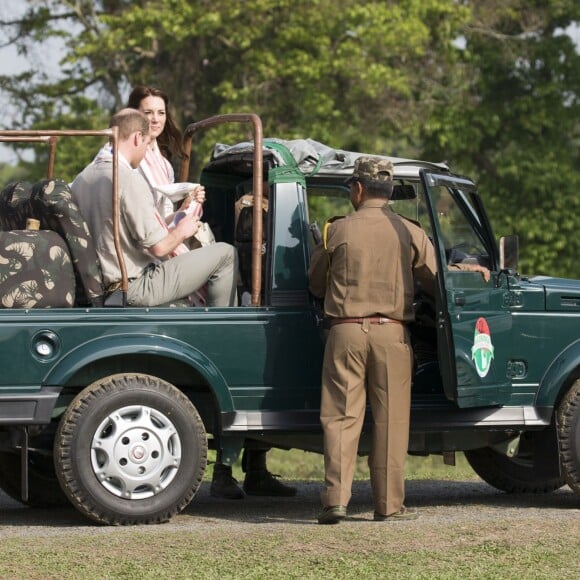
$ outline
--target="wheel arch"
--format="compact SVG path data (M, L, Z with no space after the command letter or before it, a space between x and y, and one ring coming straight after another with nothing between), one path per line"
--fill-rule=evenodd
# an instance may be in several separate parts
M125 333L100 337L82 344L67 353L47 374L43 384L52 385L60 385L77 390L103 377L121 372L133 372L154 375L173 384L185 393L195 403L195 398L206 391L212 402L213 409L206 409L204 421L213 421L216 413L233 411L233 402L225 379L214 363L200 350L182 341L170 337L158 335L137 335Z
M555 408L568 389L580 376L580 339L571 344L554 359L541 379L535 402L535 406L551 406Z

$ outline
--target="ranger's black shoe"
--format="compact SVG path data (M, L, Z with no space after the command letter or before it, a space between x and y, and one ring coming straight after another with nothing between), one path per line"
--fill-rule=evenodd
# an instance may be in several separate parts
M244 495L243 491L238 486L238 482L232 475L232 467L216 463L214 469L210 490L210 496L226 499L242 499Z
M295 487L289 486L282 483L277 479L278 476L271 474L268 470L262 469L262 470L247 471L243 485L244 492L249 495L260 496L287 497L291 497L296 495L297 491Z

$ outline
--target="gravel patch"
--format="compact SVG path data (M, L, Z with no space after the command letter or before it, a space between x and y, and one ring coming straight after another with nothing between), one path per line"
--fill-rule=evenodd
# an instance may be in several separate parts
M43 510L24 507L0 492L0 537L61 536L84 534L123 534L124 530L149 532L179 530L236 533L246 531L266 530L281 531L296 526L316 526L316 517L320 508L320 482L291 482L298 487L298 496L291 498L275 498L247 497L242 500L219 500L209 496L209 483L204 483L192 503L169 523L161 526L144 526L124 528L97 526L87 520L72 508L47 509ZM407 482L407 505L418 507L421 517L418 521L401 524L405 526L417 525L423 531L428 525L435 528L466 525L507 522L514 528L536 527L561 522L566 523L578 522L578 539L580 543L580 499L567 486L553 493L540 495L503 493L479 481L435 481L413 480ZM373 509L369 481L358 481L354 483L348 518L341 526L378 525L372 522Z

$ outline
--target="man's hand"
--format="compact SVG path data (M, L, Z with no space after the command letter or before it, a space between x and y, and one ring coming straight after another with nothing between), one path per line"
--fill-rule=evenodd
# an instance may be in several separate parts
M198 217L192 214L187 214L181 219L173 231L177 233L180 237L180 243L193 236L198 231L201 226L201 222L200 222Z
M448 268L454 268L462 271L479 272L482 276L485 282L489 282L490 278L490 273L489 269L485 267L478 264L456 263L458 264L450 264Z
M170 229L166 237L156 244L148 248L149 252L158 258L165 258L171 255L178 246L197 232L201 225L198 217L194 215L190 214L184 216L173 229Z

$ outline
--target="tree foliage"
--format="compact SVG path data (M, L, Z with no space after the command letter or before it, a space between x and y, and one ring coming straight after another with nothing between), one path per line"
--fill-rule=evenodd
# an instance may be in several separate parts
M488 210L499 233L518 233L522 249L521 267L523 272L550 273L567 277L580 277L580 265L575 257L580 254L580 238L575 234L580 224L579 163L580 54L569 37L561 31L580 17L580 5L574 1L527 2L513 1L473 3L478 7L465 31L465 48L460 53L456 75L450 77L450 90L461 94L461 100L450 94L448 104L430 118L422 134L426 155L441 153L456 167L478 178L481 190L486 194Z
M28 0L26 13L21 19L3 23L3 36L26 56L55 36L66 46L57 80L33 67L16 77L0 77L0 89L19 107L18 127L104 127L111 112L123 106L131 86L142 83L160 86L171 96L173 110L181 126L212 115L231 112L256 112L262 117L265 135L285 138L310 137L340 148L449 161L454 169L476 177L488 200L488 209L499 233L517 232L522 239L524 271L549 271L580 278L580 267L574 262L579 249L573 235L577 222L578 113L579 51L562 31L580 18L577 0L369 0L245 0ZM246 127L214 129L194 147L194 163L210 142L248 138ZM73 176L88 161L94 151L76 147L61 153Z
M288 138L307 136L342 147L372 150L414 147L418 127L424 122L433 103L428 95L441 76L435 55L447 55L467 13L452 0L428 0L376 1L342 0L339 10L332 0L248 0L240 3L227 0L167 0L137 1L29 0L29 11L14 27L22 52L44 39L58 34L67 45L60 81L49 83L43 74L7 80L4 86L20 104L22 126L29 127L40 119L58 121L65 112L78 108L78 96L89 93L108 112L123 106L130 86L140 83L159 85L171 96L175 111L182 125L216 114L243 111L257 112L263 118L265 134ZM419 69L429 74L418 75Z

